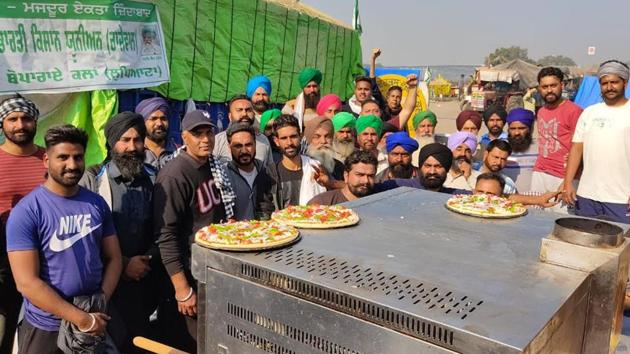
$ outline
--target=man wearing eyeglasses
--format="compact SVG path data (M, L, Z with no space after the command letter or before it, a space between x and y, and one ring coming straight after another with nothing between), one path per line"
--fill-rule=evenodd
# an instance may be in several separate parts
M615 60L609 60L600 65L597 75L599 79L601 94L604 102L587 107L580 116L573 136L566 174L564 180L565 202L576 205L576 213L581 216L599 217L630 224L630 138L630 101L625 97L630 71L626 64ZM583 170L577 191L572 183L582 162Z

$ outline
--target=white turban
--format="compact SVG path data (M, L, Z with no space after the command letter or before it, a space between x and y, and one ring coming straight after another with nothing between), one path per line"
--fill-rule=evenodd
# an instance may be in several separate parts
M629 67L625 64L619 61L615 60L611 60L605 62L601 64L598 70L597 75L600 80L603 76L610 75L615 75L621 78L627 82L630 76L630 71Z

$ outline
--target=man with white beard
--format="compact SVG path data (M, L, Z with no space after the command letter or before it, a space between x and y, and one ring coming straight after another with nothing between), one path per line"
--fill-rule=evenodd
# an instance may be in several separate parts
M472 168L472 158L476 151L477 147L477 137L472 133L464 131L460 131L451 135L448 140L447 147L453 152L453 162L443 186L455 189L468 190L472 191L475 187L477 177L480 173Z
M333 124L331 120L325 117L317 117L305 123L304 137L308 147L306 154L310 157L320 162L327 172L337 180L343 180L344 164L335 158L335 153L332 148L333 140Z
M414 167L420 167L416 165L418 161L418 156L420 149L424 146L435 142L435 128L437 124L437 118L435 114L431 111L427 110L418 112L414 117L412 121L415 134L415 138L419 145L419 148L413 152L412 157L412 163Z
M334 129L334 135L332 148L333 148L335 160L336 159L343 162L355 149L355 128L356 118L351 113L345 112L340 112L333 117L332 122Z

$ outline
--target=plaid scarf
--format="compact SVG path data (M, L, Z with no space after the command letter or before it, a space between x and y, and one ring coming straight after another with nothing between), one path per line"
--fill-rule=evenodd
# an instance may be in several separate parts
M234 219L234 210L236 197L228 177L226 164L217 157L213 155L210 155L209 162L215 184L219 190L226 214L226 219ZM177 149L171 156L170 160L176 157L185 151L186 146L184 145Z
M0 127L2 127L3 120L11 113L16 112L23 112L27 114L33 118L33 119L37 120L39 116L39 111L35 105L32 101L19 95L9 98L5 100L0 103Z

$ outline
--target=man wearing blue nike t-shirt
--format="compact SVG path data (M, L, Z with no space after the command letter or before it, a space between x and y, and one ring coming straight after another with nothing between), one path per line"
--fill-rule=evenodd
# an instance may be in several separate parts
M74 296L103 294L107 300L116 287L122 268L120 248L113 224L111 213L103 198L77 185L84 172L84 155L88 136L82 131L70 125L51 128L45 135L46 152L44 160L48 175L44 184L36 188L19 202L10 215L7 226L7 248L10 262L17 287L24 297L24 320L19 324L18 335L19 353L62 353L56 344L61 321L65 320L75 325L79 331L103 337L109 317L101 311L84 311L73 305Z

